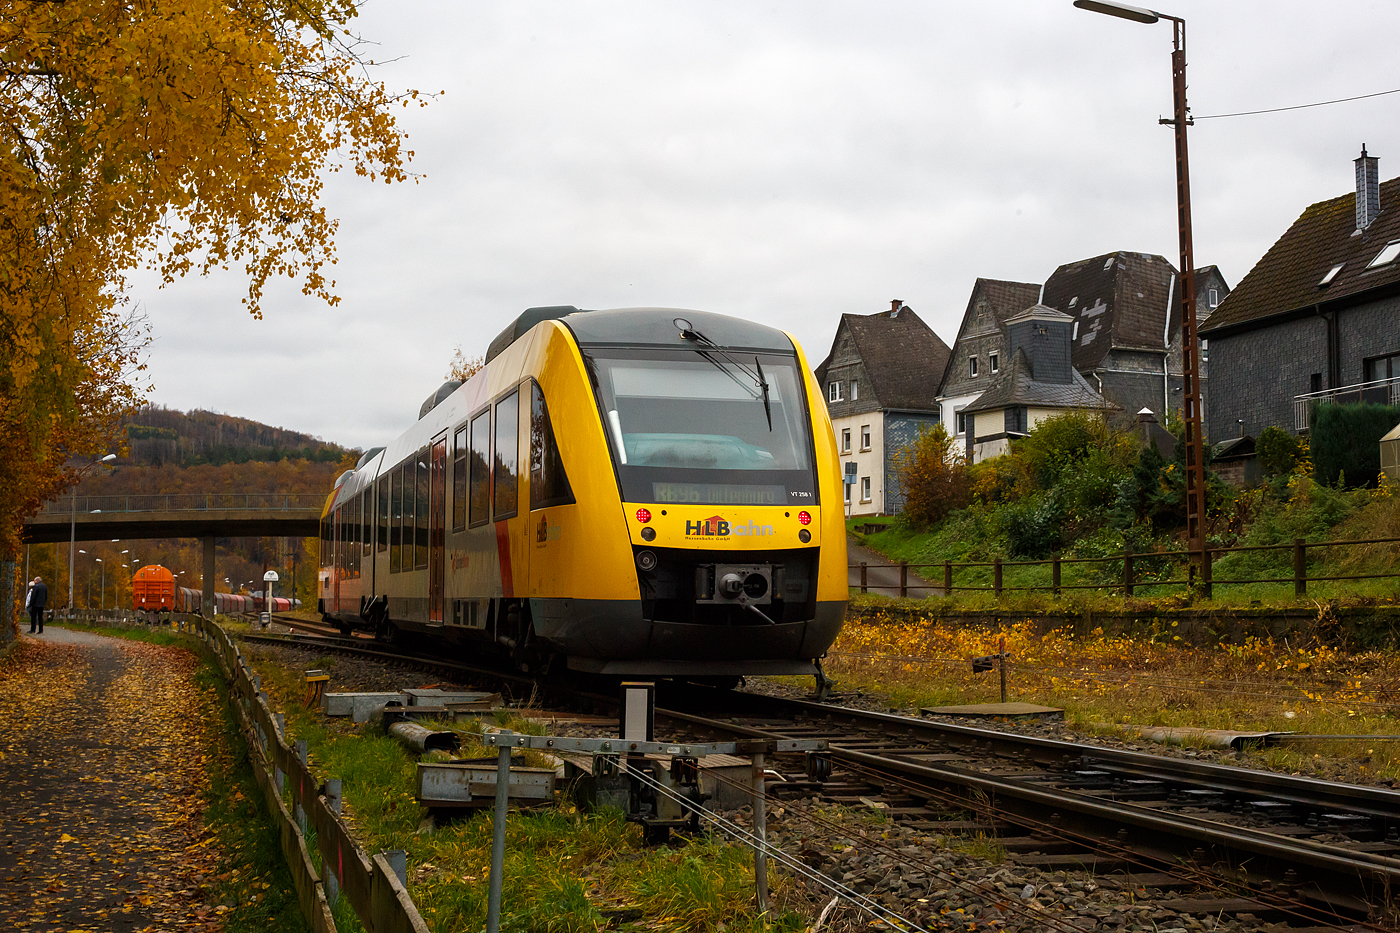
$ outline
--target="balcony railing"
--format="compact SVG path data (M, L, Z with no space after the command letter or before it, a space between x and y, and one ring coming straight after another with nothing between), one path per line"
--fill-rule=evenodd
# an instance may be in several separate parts
M319 510L325 502L326 494L194 494L103 496L64 496L46 503L41 511L46 514L68 515L74 513L237 510L287 511L296 510Z
M1400 376L1294 396L1295 431L1300 432L1308 430L1314 406L1323 403L1342 404L1364 402L1392 405L1400 405Z

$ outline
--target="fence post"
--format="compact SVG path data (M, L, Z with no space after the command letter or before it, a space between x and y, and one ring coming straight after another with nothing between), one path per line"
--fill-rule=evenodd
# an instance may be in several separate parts
M860 584L860 593L865 594L868 590L868 567L867 562L863 561L859 564L860 570L860 574L859 578Z
M1051 566L1052 574L1052 594L1058 597L1061 593L1061 555L1056 551L1052 556Z
M899 565L900 571L900 575L899 594L902 599L908 596L908 567L907 562L901 561Z
M944 596L950 596L953 591L953 567L951 561L944 561Z
M511 746L508 737L514 735L512 731L504 730L500 733L493 826L493 839L488 892L488 904L487 933L498 933L500 918L507 815Z
M1302 597L1306 595L1307 589L1307 575L1305 545L1303 538L1295 538L1293 549L1293 567L1295 590L1295 597Z
M993 563L993 584L994 594L999 597L1001 595L1003 587L1003 571L1001 557L995 557Z
M1125 547L1123 558L1123 583L1125 596L1130 598L1134 595L1133 554L1131 547Z
M338 898L340 887L340 879L336 874L329 860L323 858L323 882L327 903L333 907ZM332 812L338 816L341 811L342 797L342 779L329 778L325 784L325 794L328 805Z
M307 833L307 822L305 812L301 800L306 789L299 784L294 799L293 807L294 817L303 835ZM304 774L308 756L308 745L307 740L297 739L294 746L296 756L302 767L302 774Z

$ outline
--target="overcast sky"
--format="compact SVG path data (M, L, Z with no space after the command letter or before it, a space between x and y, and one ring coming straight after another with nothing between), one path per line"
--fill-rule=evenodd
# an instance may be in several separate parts
M1170 24L1142 25L1074 9L1069 0L826 2L523 2L519 0L370 0L357 26L391 62L376 72L390 87L445 92L426 109L400 111L421 183L384 186L342 172L327 185L328 207L341 221L335 309L279 285L256 322L239 304L246 283L234 273L156 289L143 277L132 291L155 327L150 359L155 403L241 415L357 447L382 444L415 420L419 405L440 383L455 345L476 356L521 309L536 305L687 307L752 318L794 332L814 367L826 355L841 313L873 313L902 298L950 344L977 276L1042 283L1057 265L1121 249L1178 257L1172 131L1156 122L1171 113ZM1189 134L1197 265L1217 264L1233 286L1309 203L1353 190L1353 160L1366 142L1385 179L1400 174L1400 94L1286 113L1199 121ZM1171 12L1189 19L1189 100L1197 117L1334 99L1400 88L1393 38L1400 33L1400 3L1173 0Z

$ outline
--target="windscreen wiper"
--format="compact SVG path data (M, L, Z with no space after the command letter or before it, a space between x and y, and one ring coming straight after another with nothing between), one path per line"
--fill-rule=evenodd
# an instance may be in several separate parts
M676 318L673 323L680 329L680 334L683 339L694 341L697 345L696 352L717 367L747 391L753 391L734 376L731 371L709 355L708 350L719 354L754 381L757 388L761 390L761 398L763 402L769 430L772 431L772 423L769 385L764 376L759 359L755 356L756 372L750 369L726 349L698 332L691 326L690 322L682 318ZM701 346L708 348L702 351ZM756 393L755 398L760 398Z

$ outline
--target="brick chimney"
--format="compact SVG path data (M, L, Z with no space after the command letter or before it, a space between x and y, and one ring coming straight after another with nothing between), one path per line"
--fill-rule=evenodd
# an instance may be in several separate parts
M889 315L892 318L897 317L898 313L904 306L903 301L898 299L892 299Z
M1380 213L1379 194L1378 158L1367 154L1364 143L1361 156L1355 160L1356 201L1355 206L1357 232L1365 231Z

